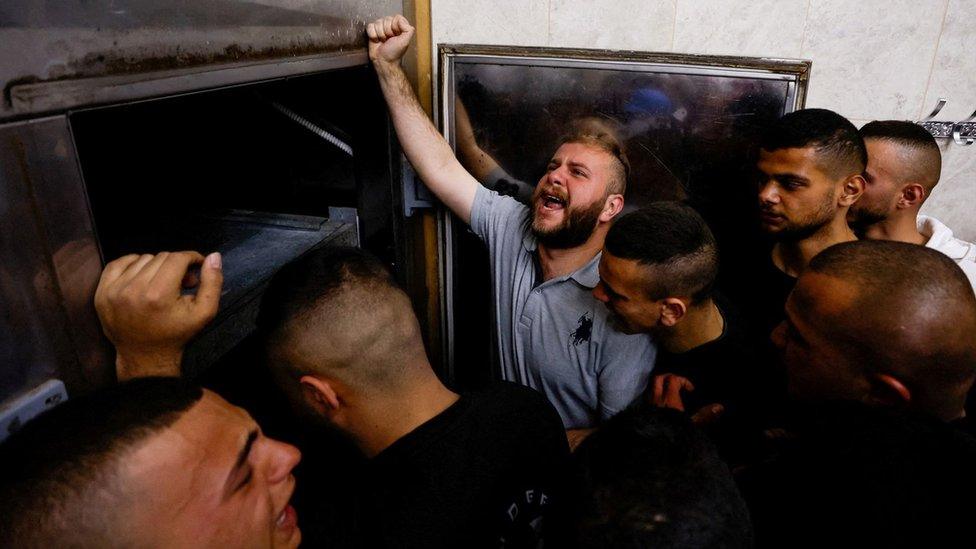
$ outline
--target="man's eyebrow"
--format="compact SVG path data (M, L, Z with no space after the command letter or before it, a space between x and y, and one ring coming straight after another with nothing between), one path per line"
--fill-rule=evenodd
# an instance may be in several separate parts
M570 160L569 165L573 167L578 167L583 168L589 171L589 167L585 164L577 161L571 161Z
M784 180L789 180L801 182L809 182L809 179L801 175L790 172L785 172L783 173L777 173L772 175L777 179Z
M237 457L234 465L229 472L227 480L225 484L229 486L233 480L236 472L245 462L259 434L257 429L256 429L249 432L246 440Z

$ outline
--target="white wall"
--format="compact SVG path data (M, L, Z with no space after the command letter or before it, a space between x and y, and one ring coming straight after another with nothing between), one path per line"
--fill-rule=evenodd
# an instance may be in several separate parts
M938 120L961 120L976 110L976 33L976 1L970 0L431 0L433 49L440 43L464 43L596 48L798 58L813 60L807 106L833 109L860 125L872 119L918 119L929 113L940 96L949 100ZM961 238L976 241L976 146L965 147L943 140L944 162L942 180L922 210L946 222Z

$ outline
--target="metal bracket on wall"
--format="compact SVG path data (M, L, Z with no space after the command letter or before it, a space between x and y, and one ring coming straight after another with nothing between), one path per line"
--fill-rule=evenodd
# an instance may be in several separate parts
M937 139L946 139L951 138L958 144L964 146L972 145L976 140L976 111L963 121L955 122L939 121L933 120L947 103L946 99L940 98L934 110L925 118L916 122L928 131Z
M412 217L417 210L424 209L433 208L435 197L419 178L408 160L401 153L401 162L402 170L401 174L403 198L403 209L405 217Z

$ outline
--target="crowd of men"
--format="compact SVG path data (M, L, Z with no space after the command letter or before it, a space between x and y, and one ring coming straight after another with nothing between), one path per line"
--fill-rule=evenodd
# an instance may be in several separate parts
M763 265L743 265L721 256L709 226L691 206L665 201L622 215L630 167L621 143L600 125L578 124L561 141L526 204L487 188L461 164L421 108L399 64L414 30L398 15L368 25L370 55L403 150L430 190L486 243L490 256L500 382L462 394L445 385L431 367L410 302L381 261L356 248L321 248L285 266L275 275L263 297L258 322L261 349L278 388L306 424L338 430L359 448L363 467L318 471L307 490L349 513L341 527L305 540L312 545L374 547L765 547L863 543L888 546L964 544L976 476L976 443L965 408L976 373L976 246L954 238L950 230L918 210L939 180L941 158L933 137L911 122L871 122L860 130L831 110L809 109L787 114L769 128L759 146L757 194L760 220L772 243ZM119 385L69 401L30 423L4 444L0 459L0 546L297 546L317 512L291 507L299 450L266 436L247 412L179 377L183 348L216 315L222 279L220 254L164 253L116 259L105 268L95 298L103 329L116 348ZM196 292L183 292L187 270L200 265ZM728 288L716 288L720 269L737 272ZM481 158L481 176L498 168Z

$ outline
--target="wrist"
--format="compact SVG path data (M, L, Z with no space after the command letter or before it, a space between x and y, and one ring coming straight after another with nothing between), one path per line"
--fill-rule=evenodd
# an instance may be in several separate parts
M401 65L401 58L394 61L391 61L381 58L371 60L378 75L383 76L395 73L402 70Z
M116 359L116 371L118 382L141 377L179 377L182 372L182 349L165 349L150 351L118 348Z

